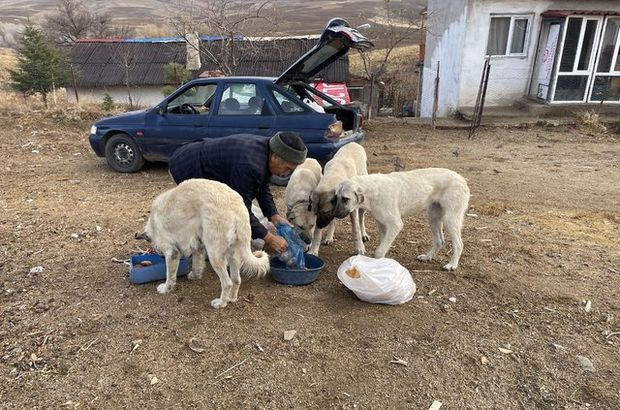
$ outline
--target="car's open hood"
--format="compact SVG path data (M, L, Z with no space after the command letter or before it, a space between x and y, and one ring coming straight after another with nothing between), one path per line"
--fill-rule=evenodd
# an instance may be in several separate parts
M320 71L348 52L349 48L355 48L361 50L368 50L375 45L362 35L355 29L350 26L348 22L341 18L333 18L328 23L317 44L284 72L275 82L279 84L287 84L294 81L300 81L307 82Z

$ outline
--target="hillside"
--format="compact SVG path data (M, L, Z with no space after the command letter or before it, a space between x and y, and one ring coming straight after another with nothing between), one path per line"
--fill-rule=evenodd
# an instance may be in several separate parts
M333 17L338 16L345 18L353 24L361 24L381 14L385 4L385 0L344 0L340 1L324 0L303 1L299 0L276 1L280 21L278 25L282 34L306 34L319 32L328 20ZM130 25L139 28L150 24L165 25L167 17L175 14L175 5L178 1L148 0L138 0L130 3L124 0L93 0L86 2L90 9L110 13L116 23ZM41 21L45 15L53 12L58 0L0 0L0 24L11 27L22 24L28 19L35 22ZM408 0L404 3L413 4L419 10L427 3L423 0Z

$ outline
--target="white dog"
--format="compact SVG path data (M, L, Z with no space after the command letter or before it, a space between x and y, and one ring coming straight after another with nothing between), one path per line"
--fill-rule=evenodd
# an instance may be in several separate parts
M240 195L224 184L206 179L190 179L159 195L154 201L144 234L136 237L152 240L153 245L165 256L167 276L166 282L157 287L158 292L163 293L171 292L176 283L176 274L181 256L192 257L192 271L187 277L191 279L200 279L204 271L206 254L221 283L221 296L211 301L213 308L223 308L230 302L236 302L241 281L240 268L249 277L253 276L264 277L269 270L269 258L265 252L259 251L252 254L250 247L251 231L248 212Z
M319 162L311 158L307 158L304 163L300 165L293 171L285 190L285 196L286 216L289 222L301 230L301 236L306 243L310 243L316 224L316 215L312 212L310 204L311 194L315 189L321 179L322 174L322 170Z
M332 244L335 229L334 212L336 186L341 182L360 175L367 175L367 158L365 150L361 145L352 142L341 147L330 161L325 165L323 175L318 185L311 195L311 208L317 217L316 227L320 229L315 229L309 253L318 256L322 233L322 229L329 226L324 244ZM357 253L361 254L365 253L365 247L363 242L368 240L364 222L364 210L360 208L354 212L350 212L353 236Z
M458 266L463 247L461 232L464 216L468 206L470 192L465 179L454 171L438 168L429 168L403 172L395 172L388 174L376 174L354 177L339 184L336 190L335 216L342 219L356 209L365 209L377 220L380 236L380 242L375 252L376 259L384 257L396 237L403 228L402 218L423 209L427 210L433 238L431 249L425 254L417 256L419 260L430 261L444 243L443 226L445 226L452 244L452 254L450 262L442 267L447 270L455 270Z

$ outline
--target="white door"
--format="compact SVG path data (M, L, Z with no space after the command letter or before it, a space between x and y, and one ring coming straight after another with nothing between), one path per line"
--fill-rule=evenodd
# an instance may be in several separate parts
M559 59L557 73L554 83L552 102L566 102L575 103L587 101L591 82L592 81L602 23L602 17L584 17L572 16L567 18L563 35L562 52Z

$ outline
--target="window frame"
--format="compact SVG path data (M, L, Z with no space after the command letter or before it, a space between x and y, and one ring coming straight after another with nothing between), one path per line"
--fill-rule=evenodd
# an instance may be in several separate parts
M620 77L620 70L615 70L616 65L620 59L619 55L620 53L620 26L618 29L616 36L616 41L614 47L612 59L611 59L609 71L599 71L599 64L601 56L601 49L603 38L605 35L610 20L615 20L620 23L620 16L606 16L603 20L600 30L598 41L598 48L596 57L594 63L594 69L591 78L591 83L587 95L587 103L604 104L611 104L618 105L620 100L613 100L601 99L593 100L592 96L594 92L594 84L598 77Z
M515 57L522 58L527 57L531 34L534 15L532 14L490 14L489 27L487 38L486 48L488 51L489 45L489 37L491 25L491 20L494 18L510 18L509 29L506 46L506 54L486 54L486 50L484 55L494 58L507 58ZM527 20L527 25L523 48L523 52L519 53L511 53L510 48L512 44L513 34L514 34L515 20Z

